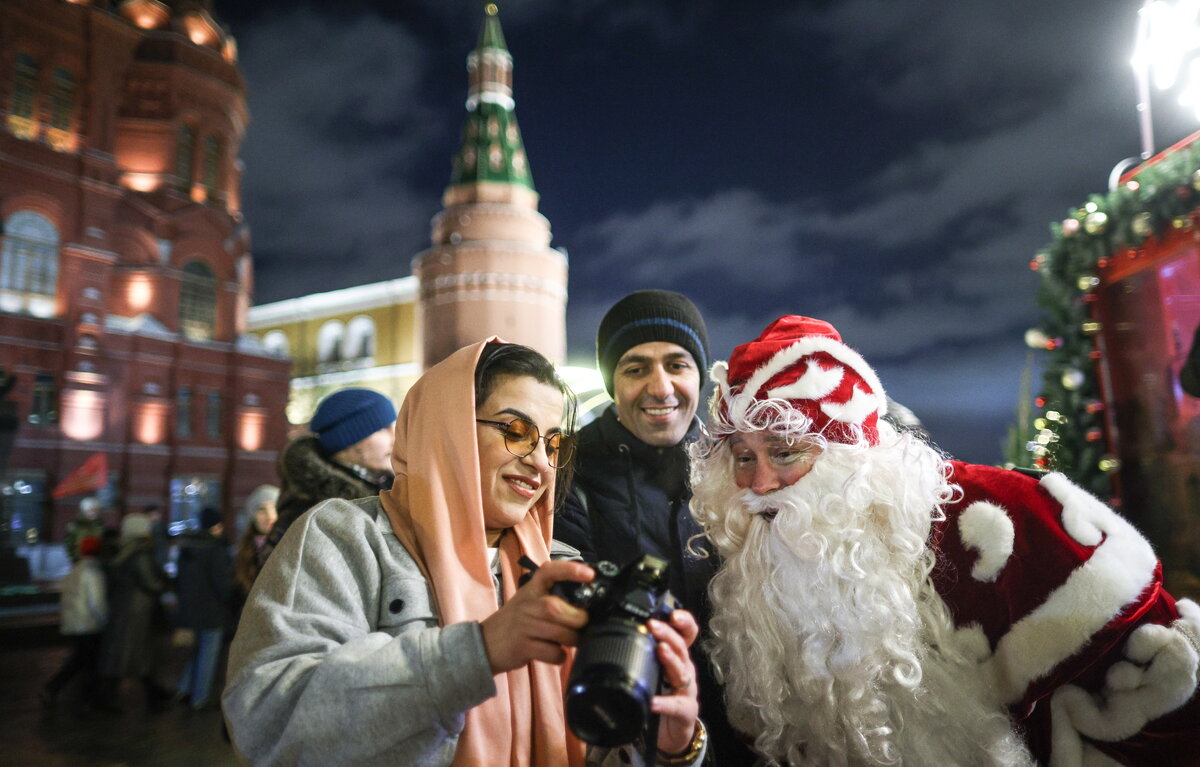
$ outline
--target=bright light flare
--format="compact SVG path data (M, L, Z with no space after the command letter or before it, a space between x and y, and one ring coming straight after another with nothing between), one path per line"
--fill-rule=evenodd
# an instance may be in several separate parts
M1135 50L1130 62L1136 73L1151 79L1155 87L1162 91L1173 88L1182 80L1181 103L1192 105L1200 104L1200 82L1193 59L1200 51L1200 0L1178 0L1174 4L1163 0L1156 0L1140 8Z

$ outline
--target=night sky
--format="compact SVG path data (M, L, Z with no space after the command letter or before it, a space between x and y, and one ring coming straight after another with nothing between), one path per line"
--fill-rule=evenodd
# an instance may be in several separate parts
M1105 188L1114 164L1141 151L1130 64L1139 2L938 0L814 2L606 0L517 0L497 4L514 67L516 111L541 205L570 261L568 332L570 362L590 363L597 324L608 306L630 290L655 286L685 292L706 315L715 358L723 358L780 314L801 313L829 320L876 368L889 394L916 412L941 447L962 460L998 463L1029 352L1022 336L1038 322L1037 279L1027 262L1050 238L1048 225ZM257 303L409 275L411 258L426 247L465 117L466 61L483 21L482 3L453 0L301 2L217 0L215 13L237 37L252 121L242 149L244 208L253 233ZM1156 148L1164 148L1195 130L1193 118L1165 95L1154 102Z

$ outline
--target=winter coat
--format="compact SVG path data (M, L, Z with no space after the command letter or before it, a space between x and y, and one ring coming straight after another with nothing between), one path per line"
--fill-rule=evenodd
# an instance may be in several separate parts
M108 610L105 579L101 563L95 557L85 557L76 563L61 585L60 616L60 630L63 635L77 635L96 634L102 631L106 623Z
M711 550L689 510L688 461L684 446L698 435L698 421L680 445L664 448L649 446L626 429L616 418L615 408L611 408L579 432L573 485L563 508L556 514L554 537L579 550L585 561L610 560L620 567L648 552L669 561L670 591L704 624L708 612L706 588L717 566L715 556L702 557L698 552Z
M382 479L361 474L326 457L316 437L311 435L304 435L289 442L281 453L278 467L281 480L281 488L277 503L278 518L259 551L260 566L265 562L291 524L312 507L324 500L335 498L350 500L377 495L380 490L390 487L391 478Z
M102 641L101 660L101 673L107 676L125 678L146 676L153 668L153 635L155 615L159 607L159 599L166 586L164 575L155 562L152 541L148 538L136 538L123 544L108 570L108 588L110 607L109 622Z
M183 534L176 539L179 545L177 588L179 605L178 622L179 626L199 631L223 628L227 620L232 580L231 576L232 566L229 553L222 540L203 530Z
M280 555L270 558L255 583L230 650L228 678L221 703L241 757L256 765L320 764L443 767L451 764L467 711L497 693L479 622L470 621L440 627L431 590L421 570L396 537L377 497L354 501L330 500L303 516L279 545ZM588 765L638 765L642 761L629 749L592 749L588 752ZM553 559L576 557L578 553L555 543L550 550ZM508 764L507 754L495 763Z

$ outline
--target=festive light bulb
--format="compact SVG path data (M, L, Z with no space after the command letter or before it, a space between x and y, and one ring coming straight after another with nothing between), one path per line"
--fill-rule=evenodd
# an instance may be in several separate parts
M1043 331L1037 328L1031 328L1025 332L1024 339L1027 346L1034 349L1045 349L1049 339Z
M1110 455L1106 455L1098 461L1098 468L1104 472L1111 472L1119 470L1121 463L1117 457Z
M1081 329L1083 333L1090 335L1097 333L1101 330L1102 326L1099 322L1090 321L1081 324Z
M1052 422L1059 422L1062 416L1058 411L1050 410L1045 413L1046 419Z
M1083 275L1078 278L1077 285L1080 291L1087 291L1099 285L1100 279L1092 275Z
M1074 235L1079 231L1081 224L1079 220L1075 218L1067 218L1062 222L1061 227L1063 236L1069 237Z
M1108 217L1104 212L1096 211L1088 214L1084 221L1084 228L1090 234L1099 234L1105 231L1108 221Z
M1084 373L1076 369L1069 369L1064 371L1061 377L1061 383L1065 389L1072 391L1076 390L1082 386L1086 380Z
M1048 423L1045 418L1038 418L1033 421L1033 425L1035 429L1042 430L1046 429Z

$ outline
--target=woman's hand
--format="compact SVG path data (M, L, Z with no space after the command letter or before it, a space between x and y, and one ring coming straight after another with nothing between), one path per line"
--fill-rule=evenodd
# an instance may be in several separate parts
M653 697L650 709L660 716L657 748L665 754L679 754L688 749L693 737L699 710L696 670L688 649L694 642L700 630L692 614L685 610L675 610L670 617L670 625L653 619L649 624L650 631L658 641L657 653L662 669L664 685L668 687L667 694Z
M579 631L588 622L588 613L549 593L554 584L564 580L585 583L594 579L594 570L578 561L551 561L539 567L527 583L518 589L510 600L481 623L488 660L493 673L502 673L525 665L534 659L560 665L566 658L565 646L575 646Z

